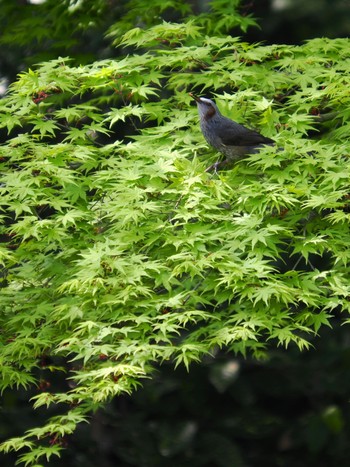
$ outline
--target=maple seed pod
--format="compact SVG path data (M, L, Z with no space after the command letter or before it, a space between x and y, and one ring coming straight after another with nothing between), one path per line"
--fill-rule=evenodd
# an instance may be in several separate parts
M44 380L40 380L39 385L39 389L44 392L48 390L48 388L52 387L51 386L51 383L48 381Z
M39 92L33 95L32 98L33 102L37 104L44 100L50 95L43 91L39 91Z

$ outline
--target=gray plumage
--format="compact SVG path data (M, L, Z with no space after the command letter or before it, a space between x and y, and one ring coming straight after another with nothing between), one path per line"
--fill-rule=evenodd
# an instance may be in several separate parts
M221 114L216 105L212 100L190 94L192 98L196 100L200 121L200 127L204 137L209 144L223 154L229 162L240 158L247 154L255 153L264 145L273 145L275 141L264 136L259 133L233 121Z

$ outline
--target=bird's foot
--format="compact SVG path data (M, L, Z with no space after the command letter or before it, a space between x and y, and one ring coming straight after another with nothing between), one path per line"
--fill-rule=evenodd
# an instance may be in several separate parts
M209 172L213 171L216 174L219 172L217 171L226 166L230 161L227 159L223 160L225 161L221 161L219 160L217 161L206 169L205 172Z
M215 174L216 172L217 174L217 168L219 164L219 161L216 162L207 168L206 168L205 172L211 172L213 169Z

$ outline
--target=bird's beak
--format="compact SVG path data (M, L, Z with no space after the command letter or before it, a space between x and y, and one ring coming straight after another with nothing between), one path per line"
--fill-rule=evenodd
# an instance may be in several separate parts
M193 93L189 93L189 94L196 102L200 102L200 98L194 94Z

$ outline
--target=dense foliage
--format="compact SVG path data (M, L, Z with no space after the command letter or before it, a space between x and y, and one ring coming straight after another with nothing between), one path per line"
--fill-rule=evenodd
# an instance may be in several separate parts
M0 148L1 172L1 336L1 388L30 389L37 384L42 391L33 398L34 407L58 408L46 424L2 444L3 451L28 449L19 459L26 465L38 465L63 450L65 438L96 409L117 395L132 392L144 378L152 377L153 366L165 361L188 368L219 349L263 359L269 347L294 345L305 350L322 326L330 326L334 315L348 319L349 303L349 100L349 40L314 39L299 47L252 45L226 34L226 28L251 25L251 18L231 14L234 2L212 1L213 12L192 17L185 2L169 2L189 16L179 22L160 21L151 25L144 10L144 22L135 28L135 10L109 29L109 35L124 52L120 57L77 66L67 57L46 61L20 74L1 103L0 126L9 136ZM199 130L197 113L187 92L214 96L223 113L275 139L279 149L268 148L237 163L231 170L212 173L205 170L219 156L208 148ZM161 14L165 2L153 2Z

